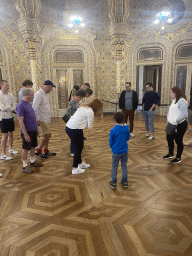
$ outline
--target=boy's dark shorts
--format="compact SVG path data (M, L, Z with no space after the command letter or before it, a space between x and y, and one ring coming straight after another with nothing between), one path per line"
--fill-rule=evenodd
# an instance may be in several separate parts
M26 142L24 136L24 134L21 134L22 140L22 148L26 150L32 150L30 149L38 146L37 141L37 131L29 131L27 132L30 137L31 141L32 142Z
M15 130L14 118L9 118L11 119L2 119L2 121L0 121L0 123L1 133L5 133L12 132Z

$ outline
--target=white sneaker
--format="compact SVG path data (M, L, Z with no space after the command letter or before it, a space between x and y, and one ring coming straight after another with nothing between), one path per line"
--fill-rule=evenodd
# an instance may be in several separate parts
M0 178L3 176L0 172Z
M130 133L131 138L132 137L134 137L136 136L132 133Z
M74 156L74 153L71 153L71 156Z
M184 146L192 146L192 141L190 140L189 142L185 143L184 142Z
M149 137L149 133L146 133L145 137Z
M151 140L155 138L155 137L151 135L151 136L148 137L148 140Z
M11 150L10 148L9 153L14 154L18 154L18 151L16 151L12 149Z
M1 160L13 160L13 158L9 156L5 155L1 155Z
M78 164L78 168L89 168L90 166L90 165L83 162L80 164Z
M72 174L78 174L86 172L85 171L85 169L82 169L78 167L79 168L73 168L72 170Z

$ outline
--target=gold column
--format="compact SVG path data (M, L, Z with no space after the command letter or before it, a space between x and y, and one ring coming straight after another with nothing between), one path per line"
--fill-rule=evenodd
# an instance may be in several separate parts
M29 52L29 56L31 65L31 73L33 85L34 90L37 91L38 89L37 79L38 77L38 72L37 68L36 53L35 42L33 41L28 41Z
M122 53L122 43L117 43L116 46L116 93L120 93L121 91L121 69Z

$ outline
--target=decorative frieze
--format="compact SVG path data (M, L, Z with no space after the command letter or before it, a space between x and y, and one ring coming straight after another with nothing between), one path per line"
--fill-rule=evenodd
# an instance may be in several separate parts
M37 41L38 35L38 15L40 11L40 4L39 0L16 0L16 3L15 3L17 11L19 12L20 18L18 21L18 27L20 32L23 36L26 42L27 41Z
M15 2L16 8L20 15L20 19L27 18L31 19L35 19L37 18L39 14L41 9L40 6L40 1L38 0L16 0Z
M123 44L126 37L127 37L128 27L126 23L122 22L123 23L112 23L109 28L111 39L113 44L119 44L119 43Z
M24 19L19 19L18 21L18 25L19 31L23 36L23 37L26 42L29 41L37 41L38 37L38 21L37 19L23 18Z
M32 60L36 59L36 53L35 42L31 41L28 41L29 53L29 58Z

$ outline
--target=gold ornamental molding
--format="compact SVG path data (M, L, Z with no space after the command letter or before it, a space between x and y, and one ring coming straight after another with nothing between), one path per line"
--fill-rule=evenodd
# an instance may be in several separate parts
M110 11L109 16L112 23L119 23L123 22L127 19L129 15L128 8L129 0L108 0L109 6Z
M19 12L20 18L18 21L18 27L20 32L23 36L23 37L26 42L31 41L37 41L38 35L38 15L40 11L40 1L38 0L16 0L16 3L15 3L17 11Z
M76 35L71 33L67 33L64 35L63 35L59 33L58 34L58 38L61 39L71 40L75 40L79 39L78 34L76 34Z
M114 23L110 25L109 30L113 45L114 44L124 43L125 38L127 37L128 31L128 27L126 23L122 22L123 23Z
M28 41L29 54L29 58L32 60L36 59L36 53L35 42L31 41Z
M15 4L16 8L20 15L20 19L27 18L31 18L36 19L38 16L40 12L40 1L38 0L16 0Z

